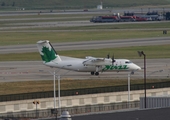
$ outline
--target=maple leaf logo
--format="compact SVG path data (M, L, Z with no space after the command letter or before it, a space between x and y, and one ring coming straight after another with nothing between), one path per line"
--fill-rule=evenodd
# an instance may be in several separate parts
M42 55L41 56L42 60L46 62L49 62L55 59L56 58L57 58L55 54L55 52L52 48L50 52L50 49L48 47L44 47L44 45L41 52L44 54Z

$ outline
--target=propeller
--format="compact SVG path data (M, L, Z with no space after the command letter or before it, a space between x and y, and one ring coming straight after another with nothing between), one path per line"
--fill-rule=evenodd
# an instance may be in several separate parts
M110 58L110 54L108 52L107 56L108 60Z
M114 63L115 62L117 61L114 59L114 55L113 53L111 60L112 58L112 67ZM110 54L108 52L107 56L108 60L110 58Z
M113 63L117 61L114 59L114 55L113 53L112 60L112 66L115 64Z

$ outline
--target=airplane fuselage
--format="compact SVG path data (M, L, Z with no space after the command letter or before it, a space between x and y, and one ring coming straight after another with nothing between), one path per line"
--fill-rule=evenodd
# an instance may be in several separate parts
M133 63L128 60L124 59L116 59L113 65L112 62L106 63L108 64L98 66L94 65L86 65L82 63L87 59L74 59L72 60L66 60L60 61L56 63L52 61L53 62L46 63L45 65L58 68L63 69L76 71L83 72L96 71L96 67L98 67L98 71L130 71L139 70L140 68L140 67Z

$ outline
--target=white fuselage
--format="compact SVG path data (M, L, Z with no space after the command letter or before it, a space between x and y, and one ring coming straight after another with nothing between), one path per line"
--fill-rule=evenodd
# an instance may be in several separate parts
M110 59L106 59L108 60L104 65L103 62L102 63L103 65L100 65L98 66L90 64L91 65L84 65L83 62L89 60L87 59L71 58L72 59L68 59L60 61L59 61L56 63L52 61L48 63L45 63L45 65L58 68L63 69L76 71L83 72L91 72L96 71L96 66L99 72L102 71L131 71L140 70L141 68L135 64L126 59L115 59L115 61L112 66L112 63ZM100 64L100 62L97 63Z

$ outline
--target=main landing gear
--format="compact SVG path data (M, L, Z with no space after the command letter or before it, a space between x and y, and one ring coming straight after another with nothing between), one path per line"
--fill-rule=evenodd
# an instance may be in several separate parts
M98 74L99 76L99 72L95 72L96 77Z
M99 75L99 72L91 72L91 75L95 75L93 74L97 75L95 76Z
M94 75L95 73L96 76L99 75L99 71L98 73L99 69L100 66L96 66L96 72L91 72L91 75Z
M94 75L94 72L91 72L91 75Z

